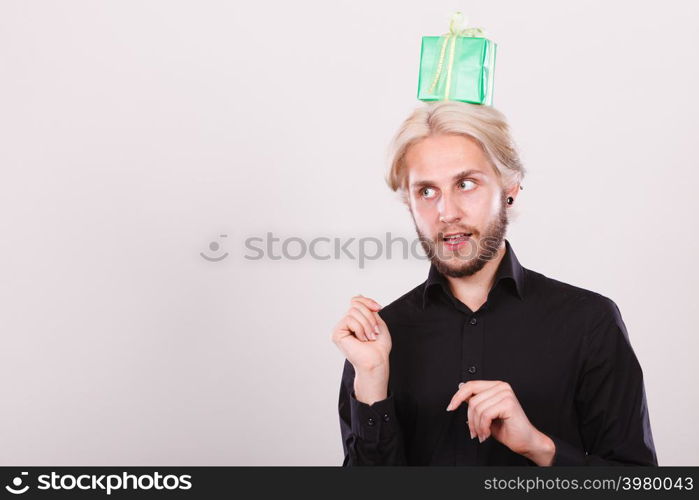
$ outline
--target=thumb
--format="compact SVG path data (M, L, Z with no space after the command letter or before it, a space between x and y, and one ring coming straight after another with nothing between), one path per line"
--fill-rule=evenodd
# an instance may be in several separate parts
M378 326L379 326L380 335L386 335L390 336L390 333L387 325L383 319L381 317L378 312L373 312L375 318L376 318Z

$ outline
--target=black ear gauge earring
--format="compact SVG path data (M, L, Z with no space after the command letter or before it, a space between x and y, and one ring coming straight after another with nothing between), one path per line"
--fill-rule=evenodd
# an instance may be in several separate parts
M510 196L509 198L508 196L506 200L509 205L512 205L514 201L513 197Z

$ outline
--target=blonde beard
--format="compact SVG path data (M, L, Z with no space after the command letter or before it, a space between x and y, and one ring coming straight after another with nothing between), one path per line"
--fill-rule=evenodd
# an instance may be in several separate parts
M461 277L473 275L482 269L488 261L492 260L497 254L497 250L505 239L508 222L506 201L503 195L499 214L489 223L482 237L478 237L476 255L456 266L451 265L450 261L455 261L461 262L464 257L457 254L447 260L442 259L437 253L437 244L434 239L428 238L419 230L413 216L414 225L424 251L432 263L440 273L452 277ZM412 217L412 210L410 211Z

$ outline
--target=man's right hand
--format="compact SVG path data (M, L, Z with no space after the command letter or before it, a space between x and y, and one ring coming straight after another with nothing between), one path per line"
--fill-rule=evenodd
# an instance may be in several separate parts
M391 337L387 326L377 312L381 307L375 300L360 295L351 298L349 309L336 326L332 334L332 339L355 369L355 395L358 400L369 404L386 398L389 368L389 356L392 344Z
M375 300L360 295L351 298L349 309L336 326L332 334L332 339L345 356L354 367L356 371L370 371L383 365L387 365L391 346L391 337L386 325L377 312L381 307Z

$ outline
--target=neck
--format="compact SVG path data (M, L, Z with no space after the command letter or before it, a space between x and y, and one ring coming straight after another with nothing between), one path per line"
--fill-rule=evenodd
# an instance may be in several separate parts
M473 311L477 311L486 301L490 290L493 286L496 272L504 256L506 247L504 240L498 248L494 257L484 265L482 269L472 275L457 278L446 276L451 291L456 298L467 306Z

